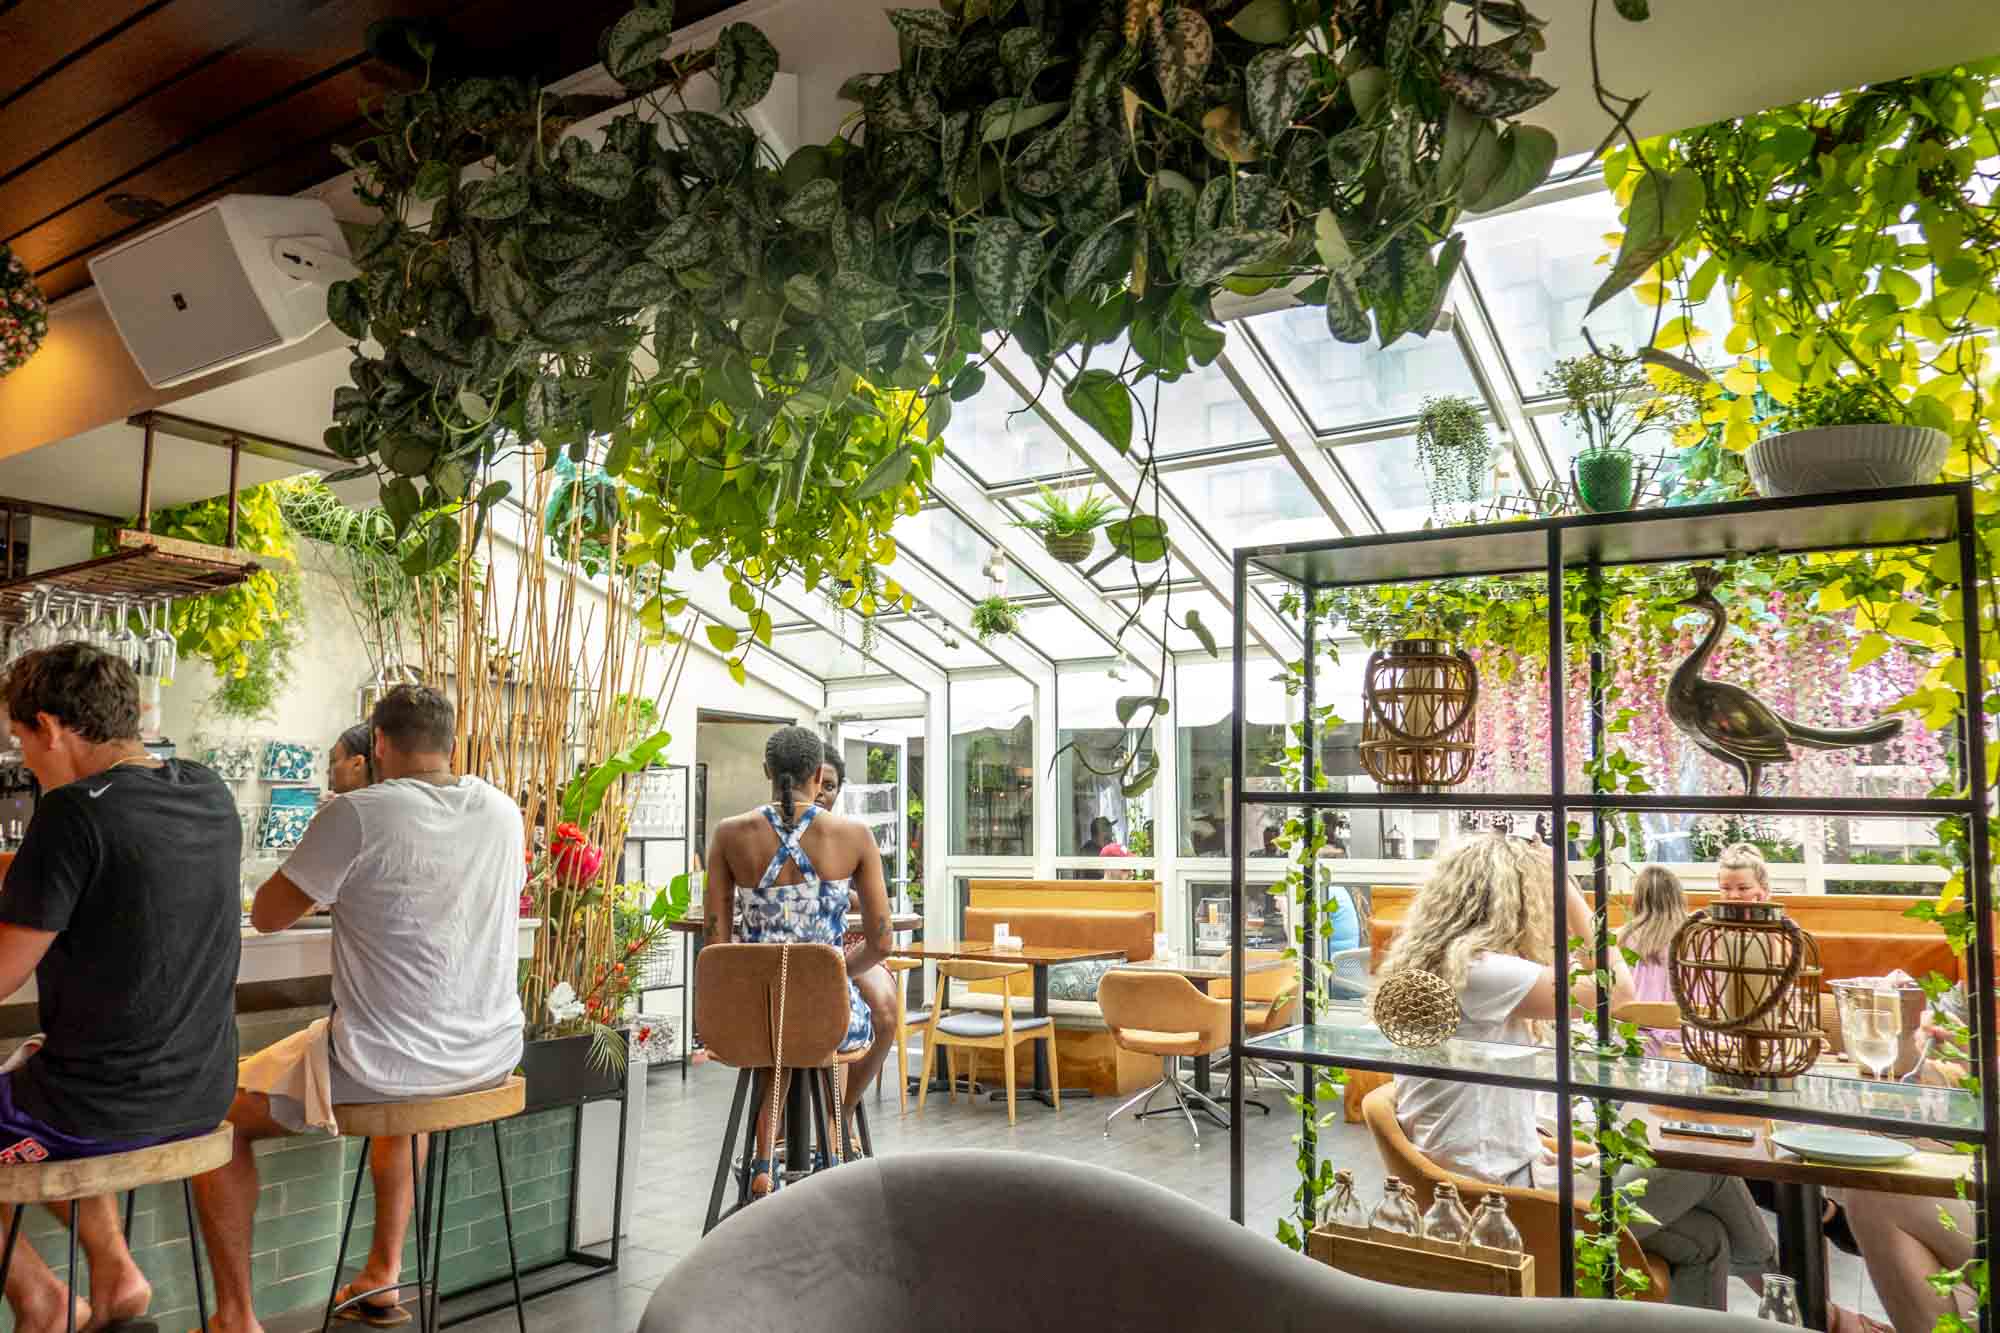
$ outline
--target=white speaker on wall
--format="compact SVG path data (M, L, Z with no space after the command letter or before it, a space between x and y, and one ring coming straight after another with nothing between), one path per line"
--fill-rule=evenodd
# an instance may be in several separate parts
M345 239L328 205L310 198L232 195L172 220L88 261L93 280L128 351L151 387L168 387L298 342L326 324L326 287L354 273Z

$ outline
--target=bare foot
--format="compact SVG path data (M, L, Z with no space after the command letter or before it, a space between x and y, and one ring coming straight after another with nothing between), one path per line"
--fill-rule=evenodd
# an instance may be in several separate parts
M87 1324L79 1324L86 1332L142 1317L148 1310L152 1293L150 1285L135 1264L120 1273L92 1274L90 1304L96 1313Z
M63 1333L67 1326L63 1299L69 1295L67 1287L57 1284L25 1298L14 1304L16 1333ZM91 1306L84 1299L71 1297L75 1307L75 1322L78 1329L89 1327L92 1315Z

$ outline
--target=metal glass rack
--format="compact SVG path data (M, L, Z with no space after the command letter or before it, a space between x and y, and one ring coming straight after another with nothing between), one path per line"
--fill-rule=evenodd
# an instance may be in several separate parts
M1711 1093L1699 1068L1673 1061L1614 1059L1571 1052L1571 1015L1559 1007L1553 1047L1535 1048L1453 1040L1435 1051L1405 1052L1363 1027L1314 1012L1313 956L1302 950L1303 1023L1251 1042L1245 1039L1243 949L1248 814L1256 806L1301 807L1312 813L1341 809L1500 810L1547 812L1556 831L1577 817L1627 812L1748 813L1845 816L1969 816L1989 809L1986 720L1981 690L1969 691L1957 751L1970 791L1945 798L1696 796L1568 792L1571 761L1564 751L1564 672L1549 672L1550 792L1493 794L1244 790L1247 627L1239 609L1234 624L1231 859L1232 1049L1235 1059L1375 1070L1554 1093L1563 1107L1576 1097L1628 1101L1728 1113L1756 1110L1775 1119L1923 1136L1976 1147L1977 1170L1972 1189L1980 1254L1990 1254L1990 1217L1983 1186L2000 1160L1992 903L1987 818L1970 818L1972 943L1967 976L1979 1093L1806 1076L1793 1091L1746 1096ZM1236 550L1233 605L1247 606L1251 576L1275 576L1311 595L1332 588L1502 575L1537 575L1546 582L1548 661L1565 660L1565 574L1621 566L1691 562L1744 556L1959 544L1965 679L1981 681L1976 552L1958 537L1974 530L1971 484L1954 484L1526 521ZM1317 669L1313 618L1304 623L1304 764L1308 789L1317 784L1318 746L1312 731ZM1242 1081L1231 1081L1231 1215L1240 1224L1246 1211ZM1558 1190L1562 1292L1574 1295L1574 1171L1562 1170ZM1595 912L1605 921L1608 859L1600 841L1594 876ZM1604 745L1604 700L1593 696L1589 707L1592 755ZM1558 1157L1569 1162L1573 1133L1569 1114L1556 1115ZM1567 839L1557 836L1552 851L1557 885L1569 874ZM1565 893L1556 892L1554 938L1569 939ZM1599 675L1602 622L1592 625L1592 679ZM1599 1040L1609 1037L1607 1002L1600 996L1596 1018ZM1312 938L1316 908L1309 893L1300 927ZM1600 929L1595 945L1602 968L1609 942ZM1995 1329L1990 1297L1981 1325Z

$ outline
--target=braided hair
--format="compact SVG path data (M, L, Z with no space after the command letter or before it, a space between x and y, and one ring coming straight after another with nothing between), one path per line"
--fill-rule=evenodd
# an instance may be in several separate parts
M771 734L765 746L765 768L778 789L784 830L788 832L794 827L794 791L817 776L826 748L818 734L807 728L794 725L781 728Z

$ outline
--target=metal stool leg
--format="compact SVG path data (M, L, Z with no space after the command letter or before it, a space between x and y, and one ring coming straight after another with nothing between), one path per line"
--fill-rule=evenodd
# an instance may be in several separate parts
M75 1286L77 1278L78 1220L76 1200L69 1200L69 1232L67 1270L65 1276L69 1294L66 1306L66 1328L69 1333L75 1333Z
M432 1326L429 1320L429 1300L430 1282L427 1265L427 1239L432 1208L436 1201L435 1174L438 1164L435 1153L426 1159L420 1186L418 1163L418 1138L411 1135L411 1170L413 1186L413 1216L417 1226L416 1254L418 1270L417 1295L417 1320L420 1333L430 1333Z
M714 1228L719 1219L724 1189L730 1172L738 1122L742 1115L754 1071L748 1068L739 1070L734 1097L722 1137L715 1177L702 1234L705 1235Z
M866 1108L863 1104L857 1103L855 1110L854 1124L859 1136L861 1157L872 1158L874 1154L872 1139Z
M441 1160L433 1202L435 1236L430 1267L430 1328L433 1332L439 1328L441 1302L442 1243L449 1178L449 1168L454 1130L445 1130L442 1135L442 1142L439 1153ZM413 1135L413 1154L415 1148Z
M504 1160L504 1152L498 1130L498 1121L489 1122L498 1170L504 1222L510 1258L510 1268L519 1333L526 1333L524 1301L521 1289L518 1259L511 1217L511 1197Z
M750 1201L753 1176L751 1165L757 1152L756 1139L757 1127L766 1097L775 1096L776 1081L769 1070L754 1070L753 1075L751 1103L745 1119L742 1157L738 1178L738 1207L744 1206ZM773 1154L775 1160L777 1144L774 1137ZM781 1169L774 1164L774 1171Z
M136 1196L136 1189L126 1191L123 1221L123 1234L129 1245L134 1219Z
M327 1333L336 1308L336 1298L341 1282L341 1276L363 1179L367 1174L372 1141L363 1137L361 1152L341 1232L321 1333Z
M203 1333L208 1333L208 1312L205 1289L201 1269L201 1248L192 1193L191 1179L184 1178L182 1182L187 1219L191 1260L199 1320L199 1326Z
M809 1087L816 1141L817 1154L812 1164L811 1170L818 1170L823 1165L830 1166L834 1160L833 1146L825 1101L822 1095L822 1082L821 1071L803 1070L796 1074L805 1078Z
M5 1283L11 1272L11 1264L22 1220L23 1206L16 1205L6 1236L4 1251L0 1251L0 1289L4 1289Z

